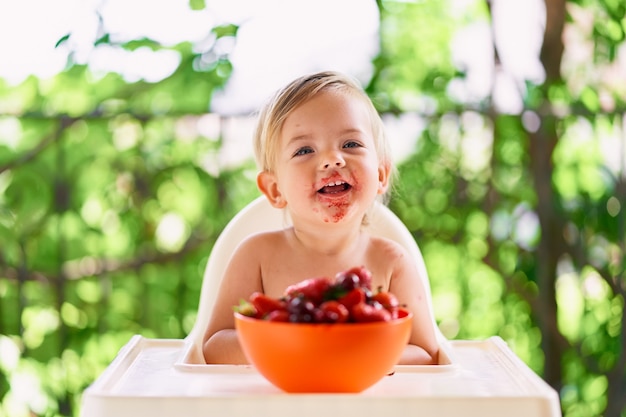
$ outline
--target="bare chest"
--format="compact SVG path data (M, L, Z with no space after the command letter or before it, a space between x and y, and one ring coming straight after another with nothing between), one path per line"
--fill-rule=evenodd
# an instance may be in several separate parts
M326 277L332 279L338 273L356 266L364 266L372 272L373 284L374 289L380 287L387 289L390 281L391 269L387 263L381 262L377 257L369 256L367 252L347 254L339 256L304 256L293 253L289 256L282 257L274 256L269 257L263 264L261 268L263 289L265 293L273 297L280 297L288 286L309 278Z

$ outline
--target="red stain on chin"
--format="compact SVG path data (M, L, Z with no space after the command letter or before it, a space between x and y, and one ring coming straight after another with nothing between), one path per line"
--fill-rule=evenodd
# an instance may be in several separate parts
M320 201L321 205L329 210L323 210L319 207L312 208L314 213L322 213L322 211L328 211L329 213L322 218L325 223L336 223L342 220L347 214L350 204L346 199L338 199L336 202L331 199L325 199L322 201Z
M332 222L336 223L342 220L346 215L348 206L350 205L346 202L344 201L338 201L334 202L330 202L327 206L331 209L334 209L334 213L332 216Z

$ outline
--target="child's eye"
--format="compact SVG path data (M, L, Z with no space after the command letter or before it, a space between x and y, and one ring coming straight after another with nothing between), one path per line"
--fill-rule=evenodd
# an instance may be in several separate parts
M303 147L298 149L294 152L293 156L300 156L308 154L313 152L312 148L308 147Z
M344 145L343 147L346 148L355 148L362 147L362 146L359 142L355 141L347 141Z

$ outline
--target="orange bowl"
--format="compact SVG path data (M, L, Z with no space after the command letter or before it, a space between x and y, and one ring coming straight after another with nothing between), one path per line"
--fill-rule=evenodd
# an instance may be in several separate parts
M314 392L340 392L351 393L360 392L373 385L390 372L401 356L410 336L412 313L406 310L400 310L399 318L384 322L329 324L310 324L266 321L248 317L235 312L235 324L241 346L250 363L270 382L284 391L293 393Z

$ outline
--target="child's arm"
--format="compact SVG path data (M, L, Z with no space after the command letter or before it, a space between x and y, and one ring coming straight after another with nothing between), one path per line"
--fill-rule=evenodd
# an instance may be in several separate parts
M214 307L204 335L202 347L206 364L239 364L248 362L240 346L235 329L233 313L233 307L239 304L240 300L246 300L254 291L263 291L261 280L259 257L261 251L258 238L248 238L235 251L225 271L224 277L218 291Z
M399 364L438 364L439 348L433 325L434 321L427 300L430 295L426 293L422 279L419 275L414 261L403 248L398 248L397 256L389 287L390 292L396 295L401 305L405 305L408 310L412 311L414 316L409 344L405 350L400 360Z

